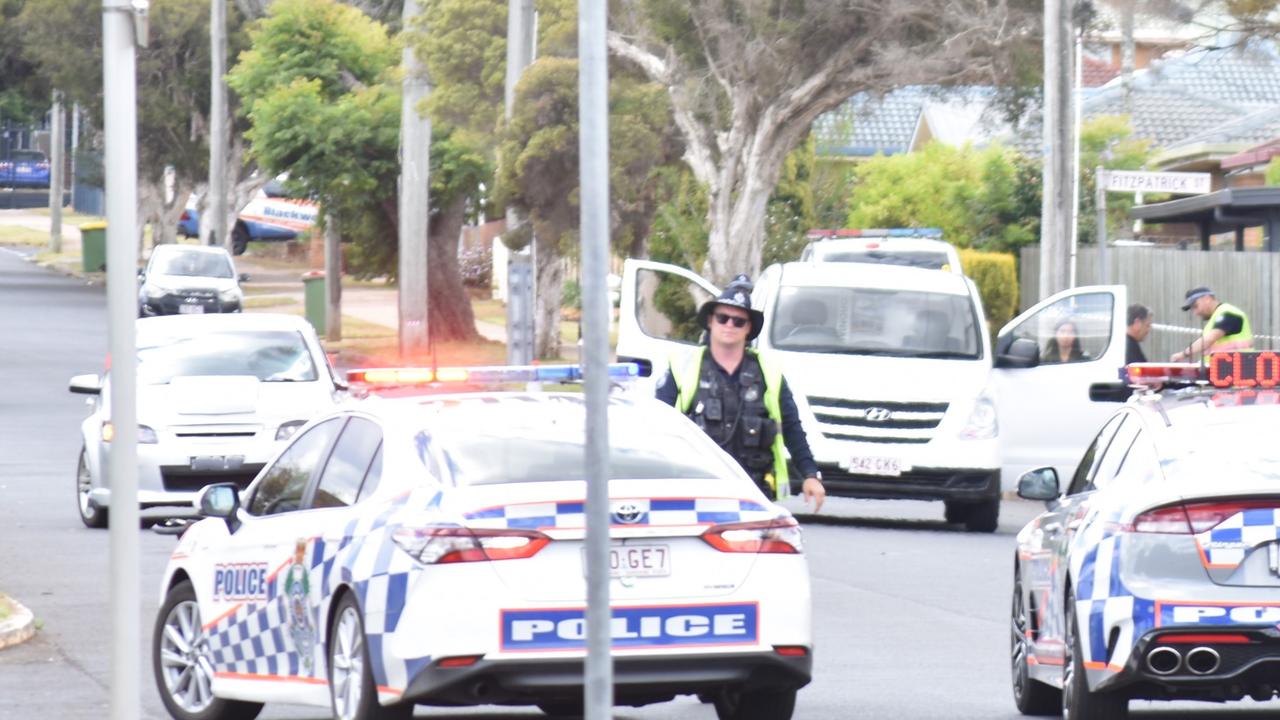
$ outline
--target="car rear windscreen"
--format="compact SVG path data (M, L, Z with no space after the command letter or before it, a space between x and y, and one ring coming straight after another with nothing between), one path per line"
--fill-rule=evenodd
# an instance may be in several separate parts
M141 384L167 384L176 376L253 376L264 382L307 382L317 380L317 370L302 335L295 331L210 331L206 329L189 335L153 332L139 337L138 352L138 379Z
M585 442L580 422L576 428L565 427L563 432L525 434L524 430L513 428L504 432L479 432L458 430L444 435L437 434L432 443L423 432L418 438L419 449L424 449L429 444L438 450L437 459L447 467L441 469L459 486L561 481L586 481ZM628 436L620 432L610 432L609 479L655 480L664 479L709 479L735 477L742 472L731 466L711 447L681 435L653 428L643 437ZM428 461L428 465L435 468L437 463Z

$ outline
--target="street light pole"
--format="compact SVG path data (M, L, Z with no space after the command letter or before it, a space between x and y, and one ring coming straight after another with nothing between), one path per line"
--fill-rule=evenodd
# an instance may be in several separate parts
M210 222L206 242L210 245L224 245L230 253L233 249L232 240L227 230L228 217L226 171L228 132L227 92L226 83L226 0L211 0L210 22L211 54L211 81L210 136L209 142L210 154L208 185L209 201L207 205Z
M51 113L49 202L50 214L50 234L49 251L56 254L62 252L62 218L65 158L65 121L63 96L61 91L54 89Z
M586 441L585 464L588 483L586 510L587 540L587 655L585 669L584 706L587 720L605 720L611 716L613 689L609 553L609 424L608 331L610 307L607 292L610 187L609 179L608 72L606 39L607 0L579 0L579 122L581 283L583 318L583 370L586 399Z
M139 586L140 580L137 452L136 369L137 153L135 31L139 44L145 44L145 15L138 19L138 5L145 14L146 3L127 0L103 0L103 31L104 161L107 221L107 297L109 352L111 361L109 399L114 434L109 453L110 504L109 559L111 622L110 717L114 720L135 720L140 717Z
M522 365L534 361L536 342L534 308L536 289L536 237L526 247L508 254L507 277L507 360L509 364ZM507 60L504 93L505 120L509 123L513 112L516 86L525 68L532 63L536 41L533 0L508 0ZM521 219L515 209L507 208L505 232L512 232L519 226Z

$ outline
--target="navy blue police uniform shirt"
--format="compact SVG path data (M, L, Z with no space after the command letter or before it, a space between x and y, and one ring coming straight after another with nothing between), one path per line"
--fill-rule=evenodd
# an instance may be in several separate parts
M785 445L796 468L803 478L816 477L818 473L818 468L810 448L799 417L798 409L791 391L784 377L780 390L779 405L782 417L782 433ZM678 399L679 390L669 367L656 389L656 398L674 407ZM739 386L739 375L742 365L732 373L728 372L707 353L706 357L711 359L712 367L721 374L722 381L736 392Z

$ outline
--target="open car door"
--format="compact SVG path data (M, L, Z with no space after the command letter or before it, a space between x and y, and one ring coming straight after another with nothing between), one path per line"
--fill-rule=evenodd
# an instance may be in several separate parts
M703 333L696 320L697 309L704 303L718 296L720 292L715 286L687 269L667 264L627 258L624 265L619 312L618 336L616 354L619 362L636 362L641 365L641 375L652 376L655 383L665 372L670 358L697 347Z
M1060 477L1071 477L1083 453L1109 415L1117 408L1116 403L1091 401L1089 391L1092 383L1117 382L1125 357L1127 290L1123 285L1077 287L1049 297L1007 323L997 337L994 364L1001 443L1003 486L1013 488L1021 474L1036 467L1054 466ZM1069 338L1076 337L1073 350Z

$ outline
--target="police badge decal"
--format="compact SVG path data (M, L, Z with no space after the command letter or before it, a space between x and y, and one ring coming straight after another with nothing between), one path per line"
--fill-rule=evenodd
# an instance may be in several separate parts
M314 630L310 619L309 606L310 587L309 582L309 571L305 562L306 548L306 540L300 538L296 543L293 563L287 569L284 585L288 633L299 656L301 671L310 675L312 669L315 640Z

